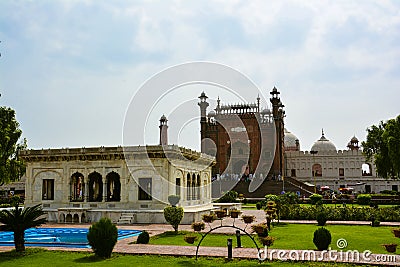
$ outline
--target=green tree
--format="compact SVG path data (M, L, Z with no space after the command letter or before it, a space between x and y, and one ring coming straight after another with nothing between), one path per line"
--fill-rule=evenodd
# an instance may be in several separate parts
M15 248L17 252L25 251L25 242L24 238L25 230L32 227L36 227L42 225L48 220L44 217L45 213L42 209L41 204L36 205L32 207L20 208L17 203L14 209L10 210L0 210L0 223L4 224L0 229L4 231L12 231L14 234L14 240Z
M18 160L18 151L26 148L26 140L24 139L19 144L18 142L21 137L22 132L19 128L19 124L15 117L15 111L10 108L6 107L0 107L0 185L12 181L18 180L25 171L25 167L22 161Z
M184 211L182 207L170 206L168 206L164 208L164 217L167 222L172 225L172 226L177 234L178 231L178 228L180 223L183 218L184 214Z
M393 178L400 179L400 114L396 119L391 119L386 122L381 121L378 126L374 125L367 129L367 141L362 142L363 152L366 156L368 161L374 161L378 174L385 178Z

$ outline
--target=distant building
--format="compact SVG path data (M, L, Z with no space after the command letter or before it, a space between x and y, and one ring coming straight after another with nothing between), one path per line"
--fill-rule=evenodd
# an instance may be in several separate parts
M296 136L286 130L285 137L285 176L290 177L309 184L316 185L316 188L324 187L328 187L333 190L339 191L339 188L353 188L353 192L358 192L369 193L374 192L378 193L385 190L391 190L398 191L400 183L398 180L384 179L377 176L375 165L371 162L367 162L360 148L358 139L355 136L351 138L347 146L348 150L338 151L334 143L327 139L323 131L321 138L314 143L309 151L300 151L300 144ZM294 143L297 141L298 145Z
M216 156L216 163L212 170L213 178L220 180L213 187L213 196L216 197L223 192L230 190L231 180L241 181L234 189L248 197L262 197L266 194L290 190L294 190L307 195L324 186L337 191L341 188L353 188L353 192L380 192L386 190L398 191L400 181L382 178L377 176L375 166L372 162L367 162L360 148L358 139L354 136L347 145L348 150L338 151L333 143L325 137L324 131L321 138L314 143L310 151L301 151L300 146L301 142L294 134L285 129L284 119L285 115L284 107L279 96L280 92L274 87L270 94L271 109L260 107L260 98L258 97L254 103L230 104L221 104L219 97L215 108L206 113L209 106L208 98L204 92L199 96L201 135L201 152ZM266 178L263 182L258 183L254 191L246 184L240 184L244 177L254 180Z

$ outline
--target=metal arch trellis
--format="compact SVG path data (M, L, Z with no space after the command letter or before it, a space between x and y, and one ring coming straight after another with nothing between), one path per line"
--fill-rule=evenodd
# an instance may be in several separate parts
M197 231L202 237L197 245L196 252L196 261L198 258L198 253L200 246L202 242L208 234L215 230L222 228L233 228L238 230L244 233L252 240L255 245L257 249L257 253L259 254L260 253L260 249L258 245L253 236L246 231L246 229L249 224L250 223L246 223L246 227L244 228L243 229L234 225L235 221L236 220L234 220L232 225L222 225L222 222L223 218L221 218L221 225L213 228L211 226L209 222L210 230L205 233L204 234L199 231Z

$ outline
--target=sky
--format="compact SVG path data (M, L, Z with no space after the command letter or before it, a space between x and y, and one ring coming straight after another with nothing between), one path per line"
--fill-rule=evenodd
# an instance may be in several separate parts
M287 129L298 137L302 150L309 150L315 140L320 139L322 127L326 137L343 150L353 135L365 141L367 127L400 115L400 1L375 0L343 1L263 1L91 1L55 0L21 1L1 0L0 5L0 106L8 106L16 110L17 118L30 149L71 147L114 146L123 144L123 131L128 107L136 103L135 96L150 78L172 66L195 61L213 62L228 66L242 73L257 85L263 98L262 105L268 107L269 93L274 86L278 88L286 113L285 124ZM193 105L194 116L178 125L168 118L173 141L180 145L198 150L200 143L197 97L204 90L213 102L219 95L221 102L238 100L207 85L192 85L166 102L164 106L157 101L161 96L148 89L139 101L160 104L147 120L146 140L131 140L132 144L158 144L158 119L164 112L167 116L174 112L174 102ZM134 124L132 117L128 123L140 132L144 126ZM246 99L256 99L257 95L246 95Z

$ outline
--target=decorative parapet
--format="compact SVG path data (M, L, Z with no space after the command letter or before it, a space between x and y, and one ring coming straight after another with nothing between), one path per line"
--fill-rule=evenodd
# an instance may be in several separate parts
M187 159L192 161L196 160L200 163L215 164L215 158L211 156L183 147L180 147L176 145L168 145L164 146L158 145L152 146L130 146L124 147L120 146L116 147L96 147L84 148L86 147L78 148L44 149L34 150L33 149L20 151L19 155L25 162L62 161L85 160L121 160L147 157L151 159L153 158Z

